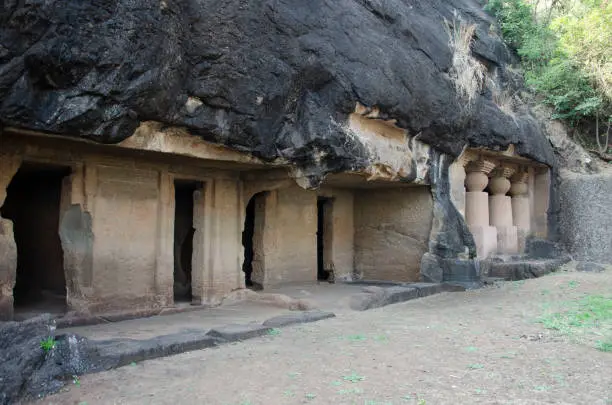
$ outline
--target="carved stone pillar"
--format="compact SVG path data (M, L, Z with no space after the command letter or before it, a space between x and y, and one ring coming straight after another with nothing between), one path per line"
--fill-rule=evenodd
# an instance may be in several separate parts
M466 191L465 185L466 177L466 166L471 161L475 160L477 157L472 151L465 151L449 166L450 194L451 200L461 215L465 217Z
M490 226L489 221L489 198L488 193L484 192L489 180L488 175L495 166L494 162L482 159L468 164L466 168L467 174L465 184L467 189L465 203L465 215L468 226L475 240L477 251L477 256L483 258L496 251L497 247L497 232L495 227Z
M548 234L548 226L549 193L551 181L549 168L543 167L535 170L534 189L534 232L537 237L546 238Z
M13 221L0 217L0 321L5 321L12 320L13 316L13 289L16 279L17 257L17 247L14 239L13 228ZM11 180L18 170L21 163L21 155L7 152L3 154L0 150L0 208L3 205L7 196L7 188Z
M528 194L529 189L527 181L528 181L528 173L525 169L520 169L511 179L511 186L509 191L512 199L512 208L513 224L517 227L518 241L518 249L520 252L524 251L526 238L530 232L531 224L530 200Z
M490 225L497 227L497 251L500 253L509 254L518 253L518 241L517 228L513 222L511 197L506 195L511 187L511 183L509 179L515 172L514 168L507 166L500 166L491 172L491 178L489 184L489 189L491 193L489 197L489 217Z

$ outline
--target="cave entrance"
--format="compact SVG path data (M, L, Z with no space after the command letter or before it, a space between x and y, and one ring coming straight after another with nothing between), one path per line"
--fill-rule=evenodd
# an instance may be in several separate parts
M71 173L70 167L24 162L7 187L7 197L0 211L1 215L13 222L14 237L17 248L17 262L16 281L13 291L15 315L16 320L24 319L41 312L62 313L66 311L66 277L64 271L63 251L59 235L59 225L63 178Z
M242 235L242 244L244 248L244 260L242 269L245 274L245 285L249 288L256 290L263 290L264 278L264 263L263 240L263 235L265 223L265 203L267 192L263 191L256 194L250 199L247 205L243 232Z
M317 241L317 277L318 281L333 281L332 273L333 269L332 250L333 215L333 199L325 197L317 197L317 231L316 235Z
M175 192L174 242L174 302L191 302L192 298L192 271L194 252L194 237L196 229L194 221L194 210L195 202L198 198L197 191L203 188L202 182L189 180L175 180L174 184Z

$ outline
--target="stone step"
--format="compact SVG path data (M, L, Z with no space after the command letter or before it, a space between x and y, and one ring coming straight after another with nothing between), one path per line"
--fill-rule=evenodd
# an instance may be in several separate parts
M363 292L351 296L349 304L350 308L356 311L364 311L370 309L377 308L410 300L425 297L444 292L455 292L467 290L464 286L454 283L430 283L420 282L418 283L405 283L388 287L382 287L380 285L369 285L363 288Z
M568 261L564 259L562 259L538 260L512 261L506 262L496 262L492 261L487 264L488 268L488 277L502 278L502 279L511 281L527 279L540 277L551 272L555 271Z

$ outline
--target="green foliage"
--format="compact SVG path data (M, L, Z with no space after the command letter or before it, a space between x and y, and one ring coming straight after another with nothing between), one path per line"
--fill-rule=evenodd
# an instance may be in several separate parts
M598 340L596 344L596 348L602 351L612 351L612 297L608 297L599 295L587 295L576 301L568 302L565 310L559 312L549 313L541 317L539 321L545 328L553 330L578 340L582 337L591 335L604 337L604 340Z
M541 97L543 102L553 107L555 112L554 118L563 119L574 126L584 120L594 121L596 117L607 117L612 115L612 15L612 3L601 0L564 0L551 2L556 8L535 9L533 3L528 0L489 0L485 9L495 15L499 22L505 42L517 51L526 73L527 83Z
M48 337L42 340L41 340L40 344L41 350L42 348L44 352L48 352L55 348L56 343L53 337Z

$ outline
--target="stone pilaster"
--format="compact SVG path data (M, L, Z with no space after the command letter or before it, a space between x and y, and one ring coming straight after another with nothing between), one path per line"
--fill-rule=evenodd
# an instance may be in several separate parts
M490 225L497 227L497 239L498 247L497 252L505 254L513 254L518 252L518 241L517 228L513 222L511 197L506 195L511 187L510 178L516 170L514 167L501 165L491 172L491 178L489 184L489 189L491 193L489 197L489 219Z
M13 289L16 279L17 257L17 247L14 239L13 228L13 222L0 216L0 321L5 320L12 320L13 316ZM21 156L17 154L0 153L0 208L3 205L7 195L7 188L11 180L17 171L21 163Z
M528 182L528 171L524 168L520 168L511 178L511 186L509 191L512 201L512 208L513 224L517 227L518 239L518 250L522 252L525 248L525 244L526 238L530 232L531 224L531 217L530 202L528 194L529 189Z
M533 231L536 236L542 238L546 238L548 234L548 216L549 202L550 186L551 182L549 169L545 167L535 169L534 188L534 219L533 217L534 226Z
M465 185L466 175L466 166L472 161L477 159L477 155L473 151L466 150L449 166L450 194L451 200L461 215L465 217L466 191Z
M465 183L467 190L466 194L465 215L467 224L475 240L477 251L477 256L483 258L496 251L497 247L497 232L495 227L490 226L489 221L489 195L484 191L488 184L488 175L496 165L492 160L480 159L469 163L466 168L467 173Z

